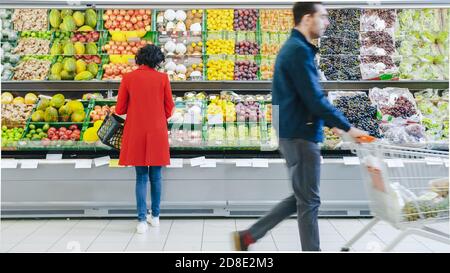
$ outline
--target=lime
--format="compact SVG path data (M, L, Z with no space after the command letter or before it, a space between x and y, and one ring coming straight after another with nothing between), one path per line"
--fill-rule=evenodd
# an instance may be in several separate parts
M7 126L2 126L2 131L6 131L8 129Z
M47 124L46 122L42 128L43 131L47 132L50 126L48 123Z
M29 129L32 130L36 129L35 125L34 124L30 124L32 125L29 125Z
M40 128L39 128L35 131L38 133L42 133L44 131Z
M35 129L31 130L28 132L32 135L33 135L37 132L34 130Z

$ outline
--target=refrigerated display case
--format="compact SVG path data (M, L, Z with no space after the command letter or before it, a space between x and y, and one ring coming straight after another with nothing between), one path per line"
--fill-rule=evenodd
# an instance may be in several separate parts
M272 119L270 71L278 48L270 48L274 40L283 42L290 27L269 27L274 19L269 10L282 9L277 14L285 14L290 5L284 4L274 7L270 4L241 7L252 10L252 15L258 16L256 22L231 24L224 31L212 19L221 16L225 19L246 13L207 13L214 5L204 7L188 4L176 8L170 5L113 5L100 4L76 9L93 9L98 16L94 29L99 35L96 55L83 55L87 70L75 60L75 72L68 71L69 76L56 75L58 58L76 58L77 54L58 54L48 57L51 63L43 80L14 80L14 71L2 80L2 95L8 91L13 97L23 97L30 92L42 96L35 102L21 132L11 132L13 140L2 146L2 217L114 217L134 215L134 170L116 165L119 152L99 143L89 132L95 131L95 121L101 118L106 106L109 112L114 105L120 81L120 73L134 69L133 56L127 55L140 45L141 40L161 45L171 56L161 69L171 75L171 84L177 109L176 114L168 123L169 139L171 146L171 165L163 170L164 184L161 215L170 216L259 216L289 194L289 179L285 164L277 149L277 141ZM372 21L389 20L380 12L363 12L377 8L362 2L349 4L325 3L338 11L348 8L356 9L357 18L364 17L364 23L354 22L356 36L346 30L340 35L358 48L350 52L333 47L332 38L317 43L324 55L318 58L325 78L321 83L327 94L331 91L362 92L368 94L374 88L406 88L412 95L419 94L419 102L424 89L432 89L441 99L435 102L436 107L448 107L448 76L439 69L448 65L448 57L436 50L436 71L422 79L423 73L414 73L416 78L406 77L379 68L384 62L373 68L365 62L368 52L383 52L369 47L367 31L388 31L392 36L380 34L375 37L396 37L403 42L408 29L394 17L401 31L395 34L390 29L373 29ZM368 203L355 157L339 138L329 134L322 147L321 216L369 216ZM64 99L81 100L85 114L82 120L73 121L71 116L63 123L60 112L48 127L66 127L65 132L79 130L79 137L44 142L39 134L49 134L48 129L40 132L46 124L35 115L35 122L30 116L37 111L40 99L63 93ZM139 29L124 33L107 31L115 22L115 9L125 9L132 16L142 10L143 34ZM424 163L436 174L448 170L448 161L434 164L424 161L404 162L407 169ZM227 39L233 41L232 52L221 52L216 48L208 50L208 40ZM429 148L448 148L448 118L441 121L445 125L439 131L441 143L434 142ZM392 56L400 67L404 66L406 43L401 42ZM385 6L397 15L406 10L420 7L411 2ZM221 78L221 65L211 65L210 60L229 61L233 76ZM350 72L345 65L334 66L330 59L348 60L358 60ZM48 8L49 26L54 41L56 32L51 30L52 3L35 4L32 8ZM342 31L341 12L332 12L335 32ZM436 2L435 9L441 16L438 20L448 20L448 9ZM248 74L237 74L246 63L254 62L257 69ZM97 71L96 76L76 80L76 72ZM448 25L439 21L447 35L441 35L440 45L448 44ZM376 76L364 81L358 73L349 74L352 70ZM100 56L100 65L89 70L86 64L98 61L95 56ZM2 49L5 41L15 35L2 32ZM428 121L424 126L428 133L436 131ZM71 66L70 61L62 61L61 71ZM391 50L385 43L377 43L378 48L387 48ZM68 37L74 40L83 38L69 33ZM7 20L13 15L5 14L2 20ZM7 55L9 61L15 61L13 55ZM218 8L234 8L220 4ZM70 8L61 4L59 10ZM17 62L10 62L13 68ZM379 122L387 122L380 117Z

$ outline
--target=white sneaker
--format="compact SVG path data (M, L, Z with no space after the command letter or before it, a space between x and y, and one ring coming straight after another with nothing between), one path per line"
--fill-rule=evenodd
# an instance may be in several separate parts
M147 221L150 225L154 227L158 227L160 226L159 217L154 217L150 215L147 216Z
M136 228L136 232L140 234L146 233L147 229L148 231L148 226L146 222L139 222Z

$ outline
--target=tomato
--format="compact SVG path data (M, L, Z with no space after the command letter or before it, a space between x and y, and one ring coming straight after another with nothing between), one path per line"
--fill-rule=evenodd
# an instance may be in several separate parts
M81 133L81 131L77 129L76 128L73 132L73 134L75 134L80 135Z
M66 136L70 136L72 134L72 130L69 130L65 131Z
M51 139L52 141L59 140L59 137L56 135L54 135Z
M61 132L64 132L68 129L64 127L60 127L62 128L59 128L60 133Z
M72 125L68 128L73 131L78 129L78 126L74 124L75 125Z

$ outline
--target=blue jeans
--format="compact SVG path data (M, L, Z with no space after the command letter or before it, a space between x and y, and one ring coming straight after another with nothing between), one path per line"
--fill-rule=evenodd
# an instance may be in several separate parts
M297 217L302 249L304 251L320 251L320 245L318 221L318 215L320 204L319 188L320 180L320 166L321 162L319 146L315 143L306 141L301 139L280 139L280 150L286 161L290 176L293 190L293 194L282 201L277 205L266 215L250 227L249 231L255 241L262 238L267 232L281 222L281 221L297 212Z
M136 197L137 205L138 221L146 221L147 209L146 196L147 198L147 185L148 179L150 179L151 189L151 209L153 217L158 217L160 212L161 188L161 166L136 166Z

